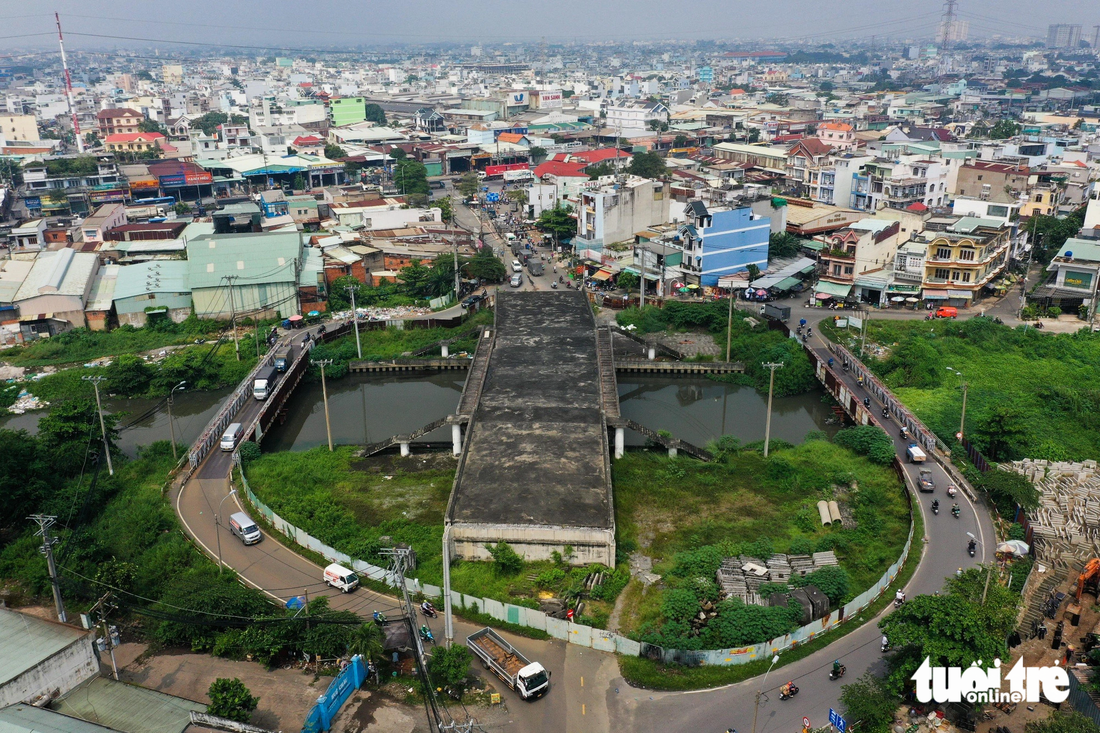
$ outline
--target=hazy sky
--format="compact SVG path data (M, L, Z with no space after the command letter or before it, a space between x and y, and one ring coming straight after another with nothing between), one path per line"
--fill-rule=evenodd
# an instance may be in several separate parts
M188 0L170 3L159 0L56 0L52 3L0 0L0 48L7 50L55 43L52 11L60 11L67 44L73 48L159 47L166 49L186 47L166 41L219 44L256 45L272 44L307 50L354 44L424 43L443 40L467 44L493 44L511 40L577 41L742 38L833 40L848 38L918 38L932 35L944 5L928 0L904 3L863 0L829 4L804 0L662 2L658 0L482 0L398 0L390 2L344 2L337 0ZM1100 23L1100 3L1095 0L959 0L960 17L970 22L972 38L997 34L1045 37L1047 23L1078 23L1084 26L1083 36L1091 39L1092 25ZM104 38L81 34L133 37L141 41Z

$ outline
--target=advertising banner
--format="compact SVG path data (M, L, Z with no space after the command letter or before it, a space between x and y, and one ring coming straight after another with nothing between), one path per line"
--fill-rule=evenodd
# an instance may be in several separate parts
M1093 273L1087 272L1071 271L1067 270L1064 279L1064 286L1068 287L1086 289L1091 289L1093 277Z

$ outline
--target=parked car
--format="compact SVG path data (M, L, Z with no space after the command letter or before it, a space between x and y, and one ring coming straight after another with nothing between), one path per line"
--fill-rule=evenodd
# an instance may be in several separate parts
M509 283L509 285L514 288L521 287L523 280L522 275L518 273L511 276Z

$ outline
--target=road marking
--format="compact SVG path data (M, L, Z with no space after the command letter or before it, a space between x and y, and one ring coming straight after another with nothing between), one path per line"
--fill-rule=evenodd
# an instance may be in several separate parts
M582 706L582 716L586 715L586 707L583 703Z
M580 685L583 689L584 685L584 680L583 676L581 677L580 678Z

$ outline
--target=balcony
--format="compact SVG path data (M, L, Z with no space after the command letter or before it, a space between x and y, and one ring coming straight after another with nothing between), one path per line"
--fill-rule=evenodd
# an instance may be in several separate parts
M832 260L855 261L855 252L850 253L844 250L830 249L827 250L823 249L819 254L819 258L822 260Z

